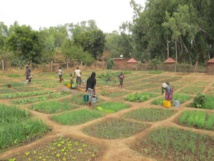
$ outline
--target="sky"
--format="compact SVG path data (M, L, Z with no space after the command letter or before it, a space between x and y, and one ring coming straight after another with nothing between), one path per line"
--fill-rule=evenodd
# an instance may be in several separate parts
M133 10L129 4L130 0L0 0L1 7L0 8L0 22L4 22L8 26L12 24L16 21L18 21L19 25L29 25L35 30L39 30L40 27L45 27L47 28L51 26L63 25L67 23L73 23L75 24L82 21L95 20L98 27L100 29L104 32L111 32L115 30L119 31L119 26L123 23L121 22L131 21L133 16ZM145 5L145 0L135 0L135 2L143 6Z

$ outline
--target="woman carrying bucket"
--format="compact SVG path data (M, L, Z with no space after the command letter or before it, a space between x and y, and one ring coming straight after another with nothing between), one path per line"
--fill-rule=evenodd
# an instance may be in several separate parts
M88 104L90 107L91 105L92 98L95 94L95 88L96 84L96 80L95 76L96 78L96 73L94 72L92 72L91 76L87 79L86 88L86 93L87 91L89 95Z

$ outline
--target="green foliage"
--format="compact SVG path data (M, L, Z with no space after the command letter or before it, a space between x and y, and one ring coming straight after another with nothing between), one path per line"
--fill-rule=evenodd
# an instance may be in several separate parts
M199 94L194 98L193 102L193 106L197 108L203 108L203 106L205 102L205 95L201 94Z
M126 100L133 102L141 102L146 101L152 98L153 97L158 96L156 94L150 93L140 93L136 92L136 93L129 94L129 95L125 97L125 101Z
M0 144L0 151L10 147L12 147L22 143L26 141L28 141L41 136L48 131L48 127L40 121L38 120L34 120L30 118L30 114L28 111L17 109L19 108L14 107L10 107L1 104L0 106L1 110L0 117Z
M102 52L103 53L105 42L105 34L100 30L93 30L89 31L83 32L78 35L75 37L74 38L74 42L77 46L81 46L85 52L87 52L91 54L94 59L97 59L97 57L101 56Z
M107 64L107 69L112 69L114 65L114 61L111 57L109 60L108 58L106 62Z
M76 60L80 62L81 60L84 64L89 65L94 61L94 60L92 56L89 52L85 51L84 50L81 46L78 46L71 41L69 40L65 40L62 46L62 50L64 54L65 54L68 59L72 60Z
M41 52L43 47L41 42L39 39L39 37L38 32L32 30L31 27L23 25L24 26L15 26L14 28L14 32L10 33L9 37L7 39L7 44L10 50L17 54L16 55L16 56L22 58L22 60L34 62L32 63L40 63L41 56Z
M203 111L184 111L179 118L179 123L185 125L187 125L192 127L196 127L201 129L204 128L208 130L213 130L214 128L214 113L212 113L208 114L207 112Z
M107 113L116 112L130 107L130 105L122 103L123 102L104 102L102 103L98 103L100 104L96 105L96 109L100 111L107 112Z

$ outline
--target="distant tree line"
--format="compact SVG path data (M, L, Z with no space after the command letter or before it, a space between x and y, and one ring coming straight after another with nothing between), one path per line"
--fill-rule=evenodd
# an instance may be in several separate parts
M31 62L39 64L48 62L52 60L81 60L85 65L90 64L101 57L103 53L108 52L111 54L110 58L118 57L122 55L126 58L134 57L139 60L147 62L154 60L164 60L169 56L175 58L179 63L198 64L204 65L208 59L214 57L214 3L210 0L147 0L145 7L143 8L133 0L131 0L130 4L134 12L132 22L123 22L118 31L114 31L110 33L105 33L98 28L94 20L84 21L76 24L70 23L54 27L44 28L40 28L38 32L34 30L29 26L24 25L20 26L17 22L8 27L2 22L0 22L0 55L1 59L10 59L14 65L19 65Z

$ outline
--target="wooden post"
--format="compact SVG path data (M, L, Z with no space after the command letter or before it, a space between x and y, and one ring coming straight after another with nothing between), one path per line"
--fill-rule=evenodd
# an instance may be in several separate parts
M67 70L68 68L68 61L67 63Z
M2 58L2 70L4 70L4 60Z

